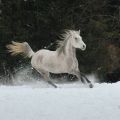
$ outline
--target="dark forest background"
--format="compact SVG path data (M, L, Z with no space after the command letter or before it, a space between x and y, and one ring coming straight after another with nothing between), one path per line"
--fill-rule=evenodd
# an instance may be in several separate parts
M120 80L120 0L0 0L0 75L1 77L5 76L9 76L9 78L14 77L15 71L16 69L30 65L30 59L25 59L20 55L15 57L11 57L7 50L5 46L11 43L11 41L24 42L28 42L32 49L35 51L42 49L56 50L56 40L58 40L60 35L64 32L65 29L77 30L81 29L81 34L83 41L86 43L87 47L86 51L77 50L77 58L79 62L79 66L80 70L86 74L90 74L92 73L97 75L101 80L101 82L115 82Z

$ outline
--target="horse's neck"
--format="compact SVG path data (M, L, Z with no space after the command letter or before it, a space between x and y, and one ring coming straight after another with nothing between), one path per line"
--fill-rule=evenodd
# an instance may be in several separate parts
M76 48L75 48L72 46L70 41L68 39L68 42L66 46L66 53L68 57L74 59L76 56Z

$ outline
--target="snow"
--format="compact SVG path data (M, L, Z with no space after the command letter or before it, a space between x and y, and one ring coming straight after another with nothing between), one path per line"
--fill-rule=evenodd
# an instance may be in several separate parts
M49 85L41 81L39 83L20 86L5 86L1 85L0 88L0 120L120 120L120 82L115 83L111 84L104 83L100 84L98 83L94 83L94 88L88 88L88 86L79 83L61 84L57 84L58 88L56 89Z

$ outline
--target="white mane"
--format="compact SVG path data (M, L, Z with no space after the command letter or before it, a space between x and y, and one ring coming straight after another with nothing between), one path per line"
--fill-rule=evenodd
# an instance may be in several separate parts
M60 40L58 40L57 43L58 44L57 47L58 55L62 53L65 54L65 49L67 42L71 36L71 33L76 34L80 35L79 34L79 32L74 30L66 30L64 34L61 34L60 38L62 39Z

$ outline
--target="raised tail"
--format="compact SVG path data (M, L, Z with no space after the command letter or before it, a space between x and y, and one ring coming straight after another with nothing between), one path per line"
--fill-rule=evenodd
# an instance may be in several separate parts
M13 56L17 55L21 53L23 53L24 56L30 58L33 56L34 52L33 51L27 42L25 42L21 43L12 41L12 44L7 45L6 47L8 48L8 52L9 52L13 53L11 55Z

